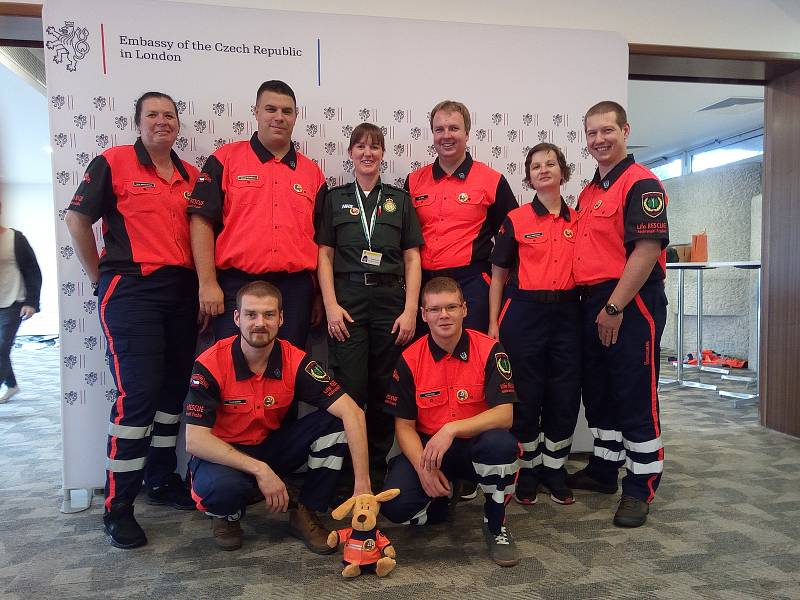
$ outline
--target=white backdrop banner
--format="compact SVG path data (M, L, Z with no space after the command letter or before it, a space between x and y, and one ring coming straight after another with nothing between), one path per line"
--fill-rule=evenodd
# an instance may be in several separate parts
M247 138L254 132L253 106L258 85L266 79L283 79L295 89L300 111L294 137L297 148L319 163L332 185L350 181L352 168L346 150L351 130L365 120L383 127L387 140L382 179L401 187L409 172L435 159L427 114L437 101L447 98L464 101L473 114L469 145L473 156L505 174L521 202L529 202L533 194L522 183L526 150L542 140L560 145L573 169L573 178L564 188L564 197L572 203L595 169L583 142L582 113L597 100L612 99L626 103L628 46L617 33L559 30L230 8L132 0L126 2L46 0L43 15L54 176L60 286L64 487L70 489L103 486L108 412L117 395L105 359L105 342L98 323L97 301L80 266L63 222L64 212L91 158L113 145L133 143L137 135L133 123L133 102L149 89L169 93L177 102L182 128L175 148L182 158L201 167L207 156L224 143Z

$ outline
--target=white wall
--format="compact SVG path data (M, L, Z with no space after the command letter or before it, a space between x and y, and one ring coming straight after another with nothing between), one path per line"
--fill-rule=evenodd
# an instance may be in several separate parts
M724 166L667 180L663 183L669 197L670 242L675 243L690 242L692 234L705 228L708 233L710 262L757 260L760 256L752 256L752 247L758 247L760 241L760 206L752 206L761 193L762 179L762 162L751 162ZM704 271L703 300L703 346L724 354L745 358L753 355L751 348L752 326L755 322L753 292L755 272L730 267ZM685 332L684 352L696 353L696 274L688 271L685 276ZM667 323L661 345L674 349L677 300L677 271L668 271L667 294L670 303ZM753 227L753 214L759 217L758 223Z

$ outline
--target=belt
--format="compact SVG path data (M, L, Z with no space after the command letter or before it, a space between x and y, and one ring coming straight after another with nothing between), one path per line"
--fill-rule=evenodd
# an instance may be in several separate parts
M611 279L613 280L608 280L592 285L581 285L577 287L581 297L586 298L598 295L602 295L609 296L616 286L619 280L617 279Z
M574 288L566 290L523 290L516 288L510 288L507 293L511 298L517 300L530 301L549 304L575 302L579 301L579 294L578 289Z
M449 277L457 280L464 279L468 277L485 273L491 273L491 268L490 263L486 261L480 261L468 265L457 267L435 270L423 270L423 274L426 281L436 277Z
M582 298L587 298L595 296L604 295L608 297L615 288L619 281L618 279L611 279L596 284L577 286L577 288ZM652 286L664 286L664 279L649 279L642 284L640 290Z
M335 276L343 279L347 279L352 282L359 283L365 286L401 286L401 277L391 274L368 272L350 272L348 273L340 273Z

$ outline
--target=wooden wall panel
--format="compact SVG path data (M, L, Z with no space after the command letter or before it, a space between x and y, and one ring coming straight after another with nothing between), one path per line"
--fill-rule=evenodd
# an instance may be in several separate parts
M762 334L760 364L761 421L766 427L800 437L800 69L768 82L765 92L765 139L762 254L763 263L762 296Z

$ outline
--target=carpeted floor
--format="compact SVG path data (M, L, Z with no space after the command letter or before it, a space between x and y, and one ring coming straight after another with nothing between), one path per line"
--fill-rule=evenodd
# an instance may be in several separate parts
M73 515L60 514L61 454L57 348L32 351L14 350L14 361L23 391L0 409L0 598L25 600L51 598L226 598L396 598L460 598L611 599L712 598L717 599L800 598L800 441L759 427L755 406L737 407L704 390L682 388L661 393L666 462L665 475L646 527L622 531L611 524L617 498L578 493L578 503L567 507L555 505L543 494L533 508L510 504L508 524L524 557L518 568L502 569L489 562L480 530L481 508L479 501L459 504L451 524L416 529L382 525L398 550L399 567L385 580L367 574L354 581L341 579L339 556L315 556L287 534L287 520L252 508L244 523L245 545L239 552L218 552L210 537L210 522L201 514L137 505L137 514L151 541L146 547L130 552L108 546L101 533L101 502L96 499L91 510Z

